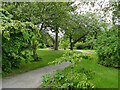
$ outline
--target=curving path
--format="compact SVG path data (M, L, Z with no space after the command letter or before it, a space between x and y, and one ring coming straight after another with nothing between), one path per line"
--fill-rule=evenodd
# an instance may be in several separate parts
M2 88L36 88L42 84L42 76L46 74L50 74L53 75L54 74L53 71L57 69L63 70L65 68L69 66L69 63L68 62L64 62L58 65L52 66L53 65L45 66L45 67L34 70L21 74L19 74L15 76L6 77L2 79ZM92 53L90 52L80 50L75 50L78 51L85 53Z
M42 84L42 76L46 74L50 74L53 75L54 74L53 71L57 69L59 69L63 70L64 68L69 66L69 63L65 62L67 63L64 62L58 65L52 66L53 65L46 66L42 68L34 70L21 74L19 74L15 76L6 77L2 79L2 88L36 88Z

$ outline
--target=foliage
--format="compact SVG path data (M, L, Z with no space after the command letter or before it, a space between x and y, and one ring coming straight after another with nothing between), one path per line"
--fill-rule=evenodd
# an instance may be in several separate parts
M68 89L73 88L94 88L94 85L88 82L87 80L87 78L88 80L87 75L89 76L87 73L82 75L79 73L75 71L74 72L74 68L77 64L79 62L84 59L92 59L92 58L91 54L80 53L79 51L79 53L77 52L69 51L71 52L65 52L67 53L63 54L63 57L61 57L52 62L48 63L51 64L59 64L63 62L69 62L70 64L71 70L70 74L72 75L65 75L60 72L62 71L57 70L57 73L54 75L53 76L51 79L49 75L49 77L43 76L43 82L42 87L46 87L46 86L50 85L50 87L57 88L70 88ZM77 81L78 77L80 80L81 81Z
M85 44L82 42L78 42L75 44L75 48L78 49L84 49L85 48Z
M22 57L26 59L29 57L26 51L24 55L21 52L24 50L28 49L32 51L33 51L33 57L35 61L38 57L36 53L36 50L38 46L38 40L40 40L40 35L37 28L31 23L29 22L21 22L16 20L12 20L12 15L7 12L6 10L2 9L0 11L1 12L2 24L1 23L2 27L2 50L3 56L2 61L3 59L2 67L3 71L8 73L12 71L13 68L19 68L21 61Z
M70 52L65 52L67 53L63 54L63 56L59 58L52 62L49 62L49 64L54 64L52 65L57 64L59 64L63 62L71 62L69 63L73 66L77 63L84 59L89 59L87 58L92 59L92 55L90 52L89 54L87 53L78 52L72 51L68 51Z
M104 65L107 66L120 67L118 65L120 58L118 52L118 39L119 41L118 34L118 29L114 26L112 27L108 30L103 31L98 37L97 41L96 50L98 51L96 51L98 55L99 59L99 63Z
M96 44L96 39L93 37L88 35L85 40L84 45L85 43L85 49L93 49L93 48Z
M87 13L85 14L71 14L71 15L69 19L70 20L66 19L64 22L66 23L63 23L63 27L61 27L65 30L65 34L69 37L70 41L71 51L73 48L74 44L80 41L83 41L87 35L97 36L97 33L101 31L101 28L99 27L103 27L103 24L105 21L99 18L101 17L96 15L96 14L91 13Z
M28 21L33 23L39 27L41 32L41 30L46 30L46 28L49 27L49 29L47 29L47 30L51 31L56 34L55 41L57 43L53 44L56 46L54 46L57 51L58 47L58 36L59 30L61 30L63 29L60 29L61 23L63 23L65 18L69 16L68 12L72 11L71 10L71 6L72 2L63 2L65 3L61 2L15 2L11 3L7 2L3 2L2 7L7 10L12 14L13 14L14 17L13 17L15 20L19 20L23 22Z
M69 41L66 35L64 36L60 39L60 43L59 44L60 46L59 47L65 50L69 47Z
M43 80L43 82L41 86L43 89L43 87L58 88L67 88L68 89L73 88L71 89L80 88L94 88L94 85L86 80L88 79L87 75L89 74L84 74L87 72L79 73L78 72L73 74L75 75L72 77L68 74L69 75L62 74L64 73L60 70L56 70L53 72L57 73L52 76L49 74L45 74L47 75L42 76ZM72 78L74 78L74 82L72 82Z

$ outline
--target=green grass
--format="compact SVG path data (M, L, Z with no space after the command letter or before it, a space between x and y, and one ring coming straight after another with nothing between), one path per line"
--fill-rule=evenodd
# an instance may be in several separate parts
M94 71L95 73L93 79L90 79L90 83L91 81L95 86L97 88L118 88L118 70L110 67L100 66L102 65L97 64L97 61L98 59L95 53L93 54L94 58L95 59L89 60L84 60L79 63L78 64L76 68L75 66L75 70L79 71L83 68L88 71L91 70L89 71ZM38 51L38 55L42 57L42 61L38 62L35 62L25 63L23 60L19 69L13 69L13 72L7 75L5 75L2 77L14 75L26 72L32 70L43 67L48 65L48 62L50 62L56 59L57 58L61 57L63 53L67 52L66 51L70 51L68 50L63 51L65 50L62 50L58 51L46 50L38 50L37 53ZM64 74L70 73L70 67L69 67L65 69L63 71ZM94 50L90 51L92 50L85 50L83 51L95 52Z
M63 50L58 51L48 50L38 50L37 52L40 57L41 55L42 60L38 62L34 62L24 63L26 62L22 60L21 65L19 69L13 69L12 73L7 74L7 75L3 73L2 77L9 76L11 76L22 73L32 70L40 68L48 65L48 62L50 62L56 59L57 58L61 57L64 52L67 52Z
M94 59L90 60L84 60L79 63L74 69L75 70L79 71L83 68L88 71L92 71L96 73L94 75L92 80L91 78L89 81L94 84L96 88L118 88L118 70L111 67L108 67L102 66L98 64L97 63L98 58L97 58L96 54L92 54L94 55ZM65 69L63 71L64 74L70 73L70 67L69 67Z

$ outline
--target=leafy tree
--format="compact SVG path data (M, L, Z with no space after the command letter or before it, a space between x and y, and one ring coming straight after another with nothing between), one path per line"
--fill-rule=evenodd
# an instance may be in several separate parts
M5 3L3 4L3 8L4 8L10 12L10 13L14 15L14 19L17 19L24 22L24 21L28 21L33 23L39 27L40 25L40 31L44 29L44 30L48 27L50 27L49 31L50 30L55 33L55 50L58 50L58 35L60 28L61 22L63 22L64 18L68 16L68 12L70 11L70 6L72 3L67 2L61 3L63 2L46 2L48 3L39 2L35 3L37 2L32 3L34 2L27 2L25 3ZM13 10L14 8L14 12Z
M38 57L36 52L38 43L38 39L39 41L40 37L39 31L32 23L28 22L21 22L16 20L12 20L12 15L7 12L6 10L2 9L0 9L2 21L1 27L2 25L2 51L3 55L2 59L3 61L2 66L4 67L2 67L4 72L8 72L9 73L14 68L18 68L20 65L22 57L26 59L28 59L28 55L26 51L25 54L22 54L22 51L29 49L31 49L33 51L33 55L34 61L38 61ZM37 38L39 37L39 39Z
M98 32L102 29L99 27L103 24L98 23L100 22L96 17L95 18L93 14L88 13L84 15L76 14L78 15L72 15L71 13L71 16L69 20L69 23L67 20L65 24L63 24L63 27L64 31L65 29L65 34L69 36L70 40L71 51L72 49L73 51L73 48L74 44L86 37L88 34L91 34L95 36L95 37L97 36L97 32ZM66 24L66 27L64 27L65 26Z

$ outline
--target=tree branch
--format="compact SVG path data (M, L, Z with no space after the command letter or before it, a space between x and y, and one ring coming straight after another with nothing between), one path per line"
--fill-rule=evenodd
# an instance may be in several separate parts
M72 43L75 44L76 43L84 37L89 34L89 30L88 32L79 38L75 41Z

